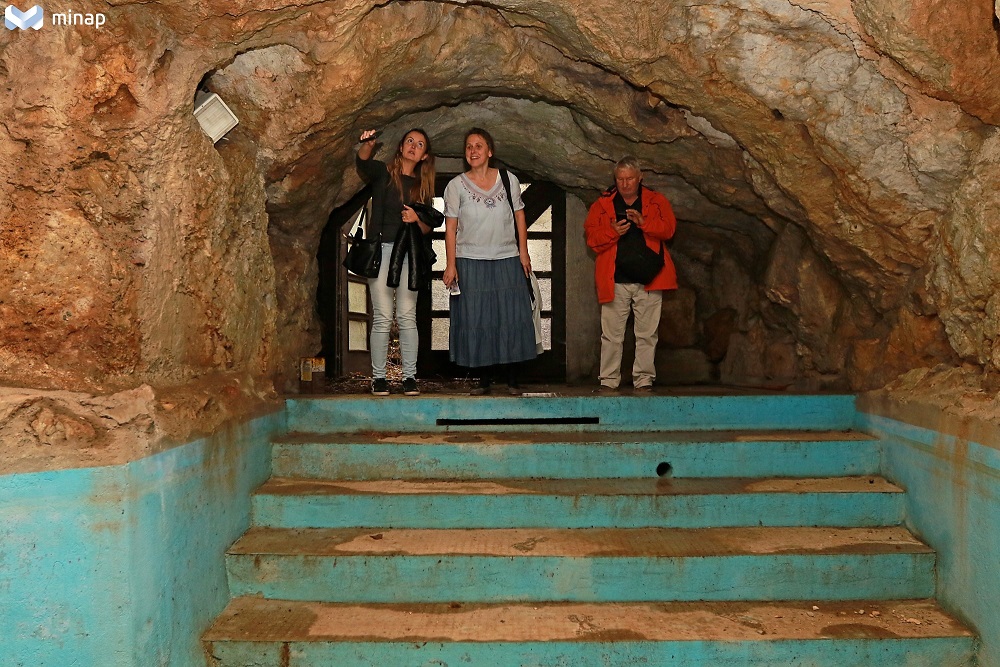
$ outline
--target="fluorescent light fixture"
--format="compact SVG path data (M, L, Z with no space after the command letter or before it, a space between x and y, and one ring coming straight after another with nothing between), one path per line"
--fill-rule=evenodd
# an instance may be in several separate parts
M203 129L215 143L239 123L238 119L220 97L214 93L210 93L199 90L196 94L195 99L194 114Z

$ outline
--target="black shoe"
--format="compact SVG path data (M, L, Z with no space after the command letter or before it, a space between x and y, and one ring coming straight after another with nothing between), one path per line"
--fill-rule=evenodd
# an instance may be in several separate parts
M402 383L402 387L404 395L411 396L415 396L420 394L420 392L415 378L410 377L404 379Z
M387 380L384 378L374 378L372 383L371 392L373 395L380 396L387 396L390 394Z
M507 390L508 388L508 394L512 396L521 396L522 394L521 388L517 382L508 383Z
M473 389L471 390L470 395L477 396L490 394L491 384L489 378L480 378L477 382Z

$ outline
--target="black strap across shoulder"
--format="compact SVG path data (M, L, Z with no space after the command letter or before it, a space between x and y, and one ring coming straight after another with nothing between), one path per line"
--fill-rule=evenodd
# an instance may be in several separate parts
M505 188L508 203L512 213L512 218L514 225L514 232L515 242L519 250L520 249L516 219L516 214L513 205L511 190L511 184L508 170L502 169L498 169L501 180ZM535 304L535 295L532 287L530 278L526 276L526 281L531 302Z
M516 215L513 204L511 190L511 184L508 170L500 168L498 169L501 180L504 186L508 203L512 213L512 218L514 225L515 242L519 245L516 223Z

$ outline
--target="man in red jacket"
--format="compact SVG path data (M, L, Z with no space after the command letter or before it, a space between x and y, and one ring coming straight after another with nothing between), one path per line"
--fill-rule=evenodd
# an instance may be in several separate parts
M614 166L615 186L606 192L591 206L585 225L587 243L597 254L595 269L596 288L601 310L602 335L600 373L601 391L615 392L620 384L622 351L627 319L631 311L634 315L636 346L632 377L635 392L651 392L655 374L654 359L662 301L662 290L677 289L676 270L663 242L673 237L676 221L670 204L663 195L642 186L642 173L637 159L627 155ZM643 284L629 275L628 266L617 261L619 244L640 242L658 254L662 250L664 266L653 279Z

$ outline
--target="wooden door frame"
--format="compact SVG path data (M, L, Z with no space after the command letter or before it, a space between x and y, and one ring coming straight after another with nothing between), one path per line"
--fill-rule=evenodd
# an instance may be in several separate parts
M371 307L369 295L365 316L349 313L348 285L353 282L367 285L367 280L350 274L342 265L348 249L343 229L370 200L372 189L370 185L363 188L344 204L333 210L323 231L318 254L319 270L319 282L317 290L317 310L320 316L322 341L322 354L326 359L328 377L339 378L350 372L358 372L370 369L370 351L350 352L349 347L349 321L364 319L369 333L371 324Z

